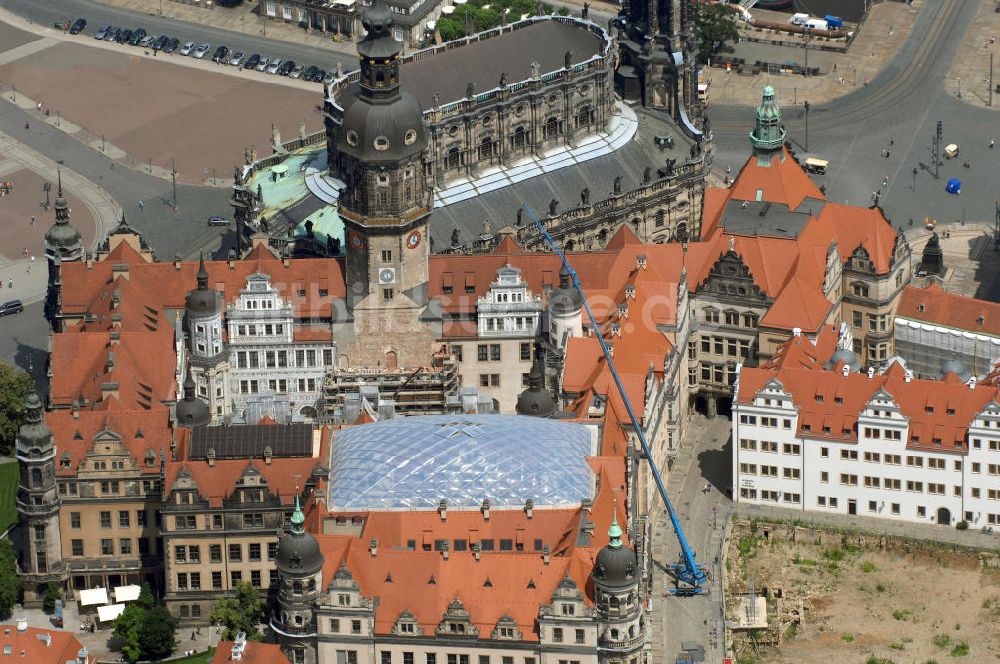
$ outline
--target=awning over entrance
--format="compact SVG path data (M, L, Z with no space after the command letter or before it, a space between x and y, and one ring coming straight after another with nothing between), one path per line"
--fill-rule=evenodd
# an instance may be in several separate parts
M115 601L119 603L137 600L141 591L141 587L137 585L117 586L113 592L115 597Z
M100 587L84 590L79 592L80 606L106 605L109 601L106 588Z
M98 606L98 618L99 622L105 622L114 620L123 612L126 607L126 604L114 604L112 605Z

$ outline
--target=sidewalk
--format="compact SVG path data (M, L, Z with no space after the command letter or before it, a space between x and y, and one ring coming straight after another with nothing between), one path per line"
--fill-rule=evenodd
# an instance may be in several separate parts
M901 2L883 2L873 5L846 53L815 51L810 50L809 59L810 66L820 66L827 71L824 75L811 77L797 75L745 74L741 75L718 68L704 68L704 76L710 84L709 97L711 103L754 106L760 102L760 91L764 85L774 85L779 95L779 103L784 106L800 104L807 99L814 104L826 102L849 93L872 78L890 61L910 32L918 14L925 4L925 0L915 0L911 6ZM736 47L754 53L763 53L770 49L779 52L798 51L803 55L795 60L803 65L804 50L758 44L741 44Z
M996 0L980 0L980 10L959 47L944 84L945 92L967 103L979 107L1000 109L1000 94L994 89L992 97L989 92L991 54L994 67L993 86L1000 82L1000 12L995 11Z
M932 541L986 550L1000 550L1000 532L984 533L979 527L961 531L952 526L927 525L881 519L870 517L823 513L757 505L737 504L734 509L733 518L758 518L803 526L825 529L840 529L875 536L883 535L917 540Z

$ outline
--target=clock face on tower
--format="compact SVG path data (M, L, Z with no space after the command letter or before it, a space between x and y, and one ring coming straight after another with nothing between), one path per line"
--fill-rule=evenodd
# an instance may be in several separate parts
M394 283L396 275L394 268L383 268L379 270L379 283L385 285Z
M420 244L421 240L421 235L419 231L413 230L407 237L406 242L406 246L410 249L414 249Z
M356 231L351 230L348 236L348 242L352 249L359 251L363 249L365 245L364 238Z

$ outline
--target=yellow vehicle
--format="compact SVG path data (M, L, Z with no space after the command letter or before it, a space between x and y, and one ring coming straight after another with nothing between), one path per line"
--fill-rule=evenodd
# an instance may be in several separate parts
M958 156L959 152L959 147L955 144L948 144L944 149L944 156L948 159L952 159Z

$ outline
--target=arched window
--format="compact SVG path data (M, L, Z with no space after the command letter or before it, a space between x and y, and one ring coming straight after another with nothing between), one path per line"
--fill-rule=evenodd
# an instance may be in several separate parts
M303 594L303 587L301 581L297 580L293 582L292 591L293 595L299 596Z
M484 137L480 143L479 148L479 161L489 161L493 156L494 145L491 137Z
M547 119L544 128L544 135L546 139L551 138L558 135L559 131L559 121L557 117L553 116Z
M41 469L37 468L31 468L31 476L32 488L36 489L41 488L43 482Z
M576 116L576 125L578 128L587 126L591 124L591 110L589 106L584 106L578 110Z
M461 153L457 146L449 149L445 159L445 171L457 169L461 166Z
M678 223L675 233L675 237L676 241L681 242L688 242L688 232L686 223Z
M513 149L519 149L525 147L527 142L527 131L523 126L519 126L514 131L512 135L511 142Z

